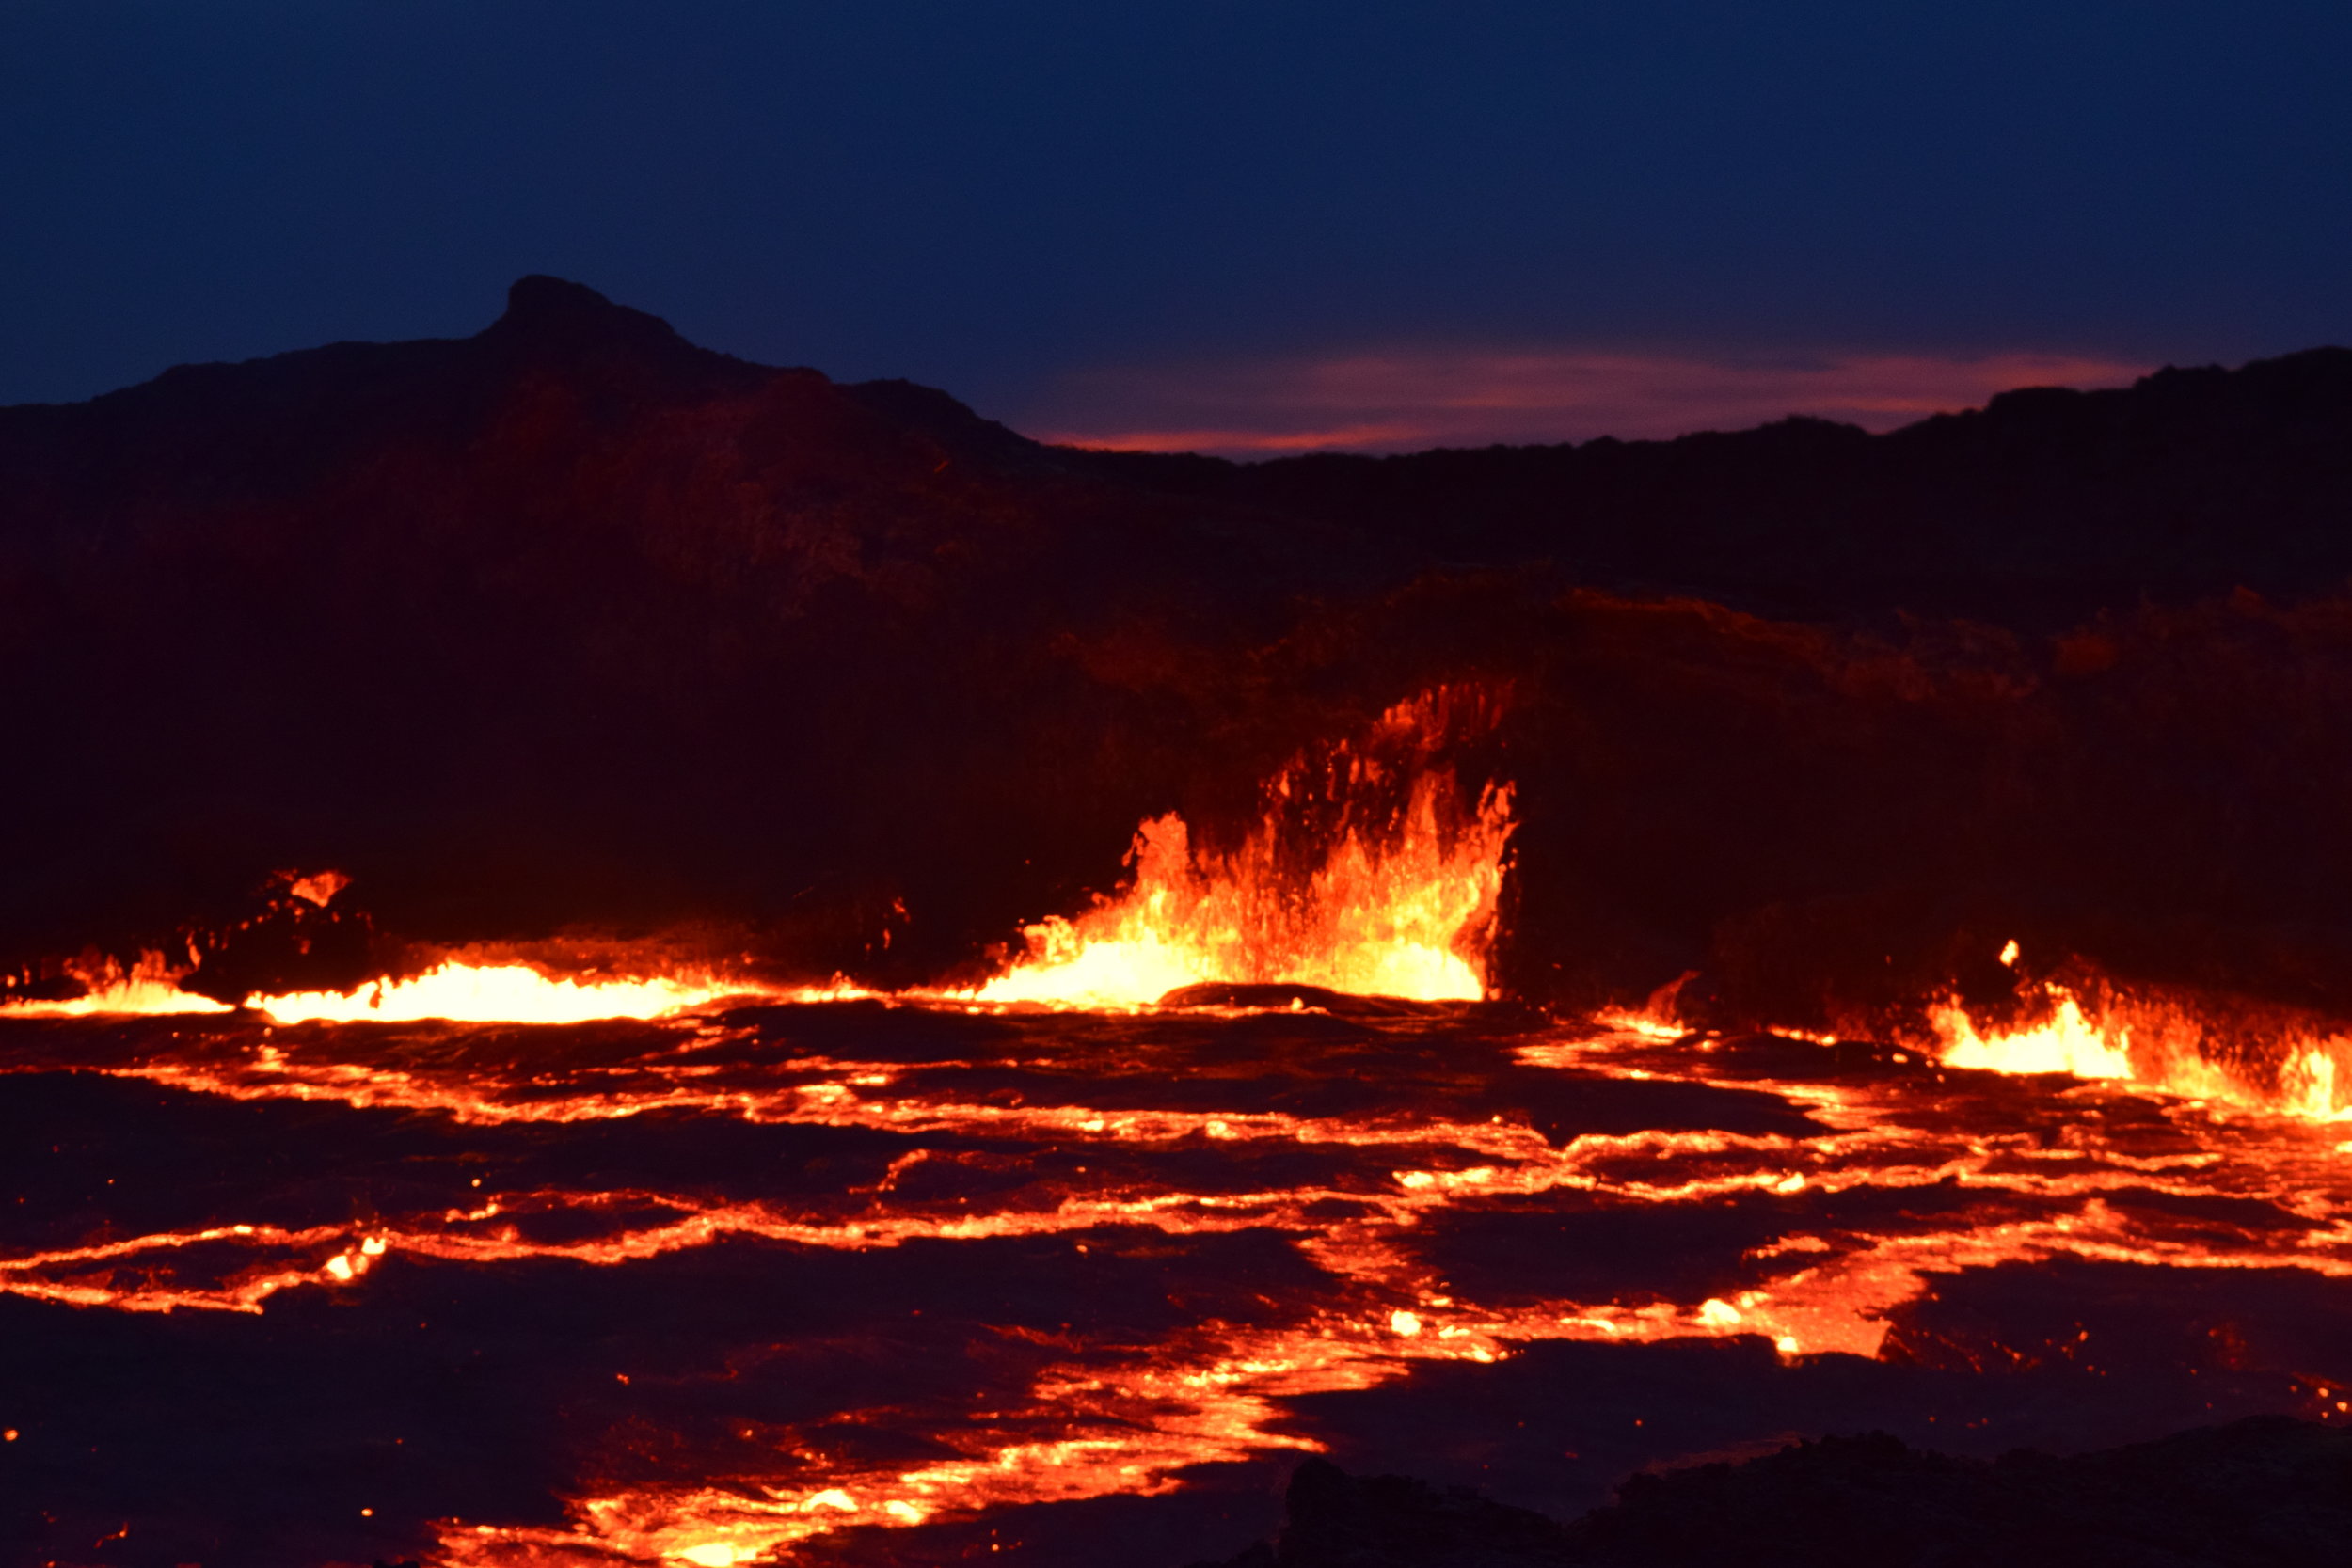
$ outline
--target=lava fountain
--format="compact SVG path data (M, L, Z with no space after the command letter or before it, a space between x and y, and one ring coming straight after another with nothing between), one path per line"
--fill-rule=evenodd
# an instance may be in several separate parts
M1207 983L1285 984L1420 1001L1482 1000L1513 824L1509 785L1487 784L1470 800L1438 755L1466 732L1493 727L1501 699L1480 689L1438 687L1389 707L1362 736L1301 754L1267 782L1262 819L1231 853L1197 848L1184 820L1171 812L1142 823L1129 855L1130 886L1074 918L1053 914L1025 929L1026 950L993 979L965 990L909 993L936 1000L1102 1008L1139 1008L1184 987ZM728 999L838 1000L873 994L847 981L790 988L660 963L657 943L624 975L564 974L520 960L452 956L418 975L382 976L350 991L301 991L248 997L245 1005L280 1023L444 1022L555 1023L660 1018ZM179 1015L227 1012L229 1005L182 990L161 954L149 953L129 972L108 963L83 975L88 994L64 1002L7 1004L4 1016ZM350 880L331 870L294 881L296 894L321 907Z
M2018 1075L2064 1074L2082 1079L2124 1081L2167 1093L2328 1121L2352 1115L2338 1096L2339 1064L2352 1053L2352 1039L2327 1020L2294 1009L2167 987L2122 984L2077 961L2074 980L2020 981L2017 1017L2006 1022L1979 1022L1955 997L1927 1008L1938 1057L1946 1066ZM2020 958L2019 945L2010 941L1999 956L2012 969Z
M1492 705L1476 695L1443 687L1387 709L1361 742L1292 762L1266 785L1267 810L1253 832L1231 854L1200 851L1182 818L1170 813L1143 823L1131 850L1132 883L1124 893L1073 920L1053 915L1026 929L1027 951L1006 973L970 993L977 1001L1102 1007L1137 1007L1184 987L1205 983L1287 984L1422 1001L1480 1000L1487 993L1486 972L1512 822L1510 787L1489 784L1466 805L1456 778L1431 759L1465 710L1491 725ZM1284 831L1304 807L1322 830L1302 865Z

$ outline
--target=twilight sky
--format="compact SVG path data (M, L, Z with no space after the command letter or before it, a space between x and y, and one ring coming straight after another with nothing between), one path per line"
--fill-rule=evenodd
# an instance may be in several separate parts
M2020 383L2112 384L2160 363L2230 362L2352 338L2352 10L2344 0L1692 4L952 0L0 0L0 403L80 399L189 360L241 358L337 340L468 335L488 323L514 276L549 271L666 317L693 341L764 361L927 381L1033 435L1246 452L1664 434L1818 411L1883 428Z

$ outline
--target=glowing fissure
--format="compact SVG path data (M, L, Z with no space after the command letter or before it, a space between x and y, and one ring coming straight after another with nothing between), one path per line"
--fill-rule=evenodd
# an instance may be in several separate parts
M217 1226L192 1232L132 1238L105 1244L44 1252L0 1260L0 1292L78 1306L167 1313L181 1307L258 1313L268 1296L299 1284L348 1283L363 1275L387 1247L381 1235L356 1236L342 1228L322 1227L291 1232L269 1225ZM303 1253L321 1257L315 1267L248 1265L215 1286L183 1288L155 1283L156 1262L141 1263L148 1275L124 1285L119 1269L146 1256L207 1245L283 1254Z
M931 1455L914 1463L833 1452L818 1433L786 1427L721 1468L643 1458L580 1486L560 1528L439 1520L437 1568L771 1560L844 1528L912 1528L1006 1507L1174 1489L1188 1466L1318 1444L1290 1428L1287 1398L1373 1387L1428 1361L1497 1362L1543 1340L1613 1344L1758 1336L1785 1357L1882 1354L1892 1324L1947 1276L2058 1259L2159 1270L2283 1270L2352 1280L2352 1176L2314 1117L2333 1116L2332 1037L2289 1035L2276 1080L2205 1061L2230 1045L2185 1005L2050 986L2021 1027L1990 1027L1954 1005L1937 1015L1941 1057L1888 1049L1869 1071L1769 1077L1740 1069L1742 1043L1676 1023L1664 1003L1578 1028L1507 1027L1515 1070L1762 1093L1803 1112L1816 1130L1561 1132L1406 1094L1351 1113L1293 1114L1236 1096L1165 1104L1157 1051L1222 1024L1170 1013L992 1017L976 1037L1003 1045L900 1062L772 1048L797 1034L789 1010L728 1021L660 1013L628 1047L477 1032L376 1006L393 1029L156 1022L146 1052L73 1068L247 1101L296 1100L437 1116L452 1129L625 1121L651 1112L906 1138L910 1147L875 1174L797 1196L538 1182L341 1225L267 1224L271 1212L0 1257L0 1292L82 1310L262 1312L285 1290L370 1292L384 1267L627 1269L729 1242L842 1257L916 1245L969 1246L1051 1239L1069 1255L1279 1235L1310 1267L1312 1286L1252 1313L1188 1317L1146 1342L1094 1345L1067 1328L1009 1388L939 1392L922 1418ZM1758 1217L1759 1239L1707 1287L1571 1295L1452 1284L1427 1261L1423 1240L1479 1214L1738 1205ZM1433 1007L1345 1027L1454 1051L1469 1021ZM879 1039L938 1014L997 1013L996 1001L893 998L866 1015ZM1298 1158L1320 1162L1288 1184L1202 1180L1235 1160ZM958 1160L1004 1162L1027 1149L1011 1186L961 1183ZM2074 1075L2072 1084L2004 1084L1965 1069ZM2215 1220L2216 1199L2261 1207L2264 1224ZM1894 1209L1863 1200L1873 1189L1920 1195ZM1299 1023L1315 1039L1338 1020Z
M937 1155L923 1143L868 1182L803 1198L722 1201L683 1192L535 1186L342 1227L224 1224L0 1258L0 1291L91 1309L260 1311L283 1290L367 1291L384 1264L494 1268L553 1261L617 1269L734 1238L834 1253L1057 1236L1078 1249L1140 1232L1176 1239L1268 1231L1289 1237L1324 1286L1267 1324L1200 1319L1152 1345L1061 1355L1043 1364L1020 1398L942 1414L936 1435L956 1456L913 1464L826 1457L820 1441L780 1434L772 1474L644 1476L587 1488L558 1528L444 1520L436 1560L445 1568L560 1561L747 1563L846 1527L910 1528L1001 1506L1168 1490L1186 1466L1314 1443L1284 1429L1287 1396L1370 1387L1431 1359L1494 1362L1542 1339L1622 1343L1758 1335L1787 1356L1879 1354L1893 1314L1943 1275L2062 1257L2156 1268L2293 1270L2352 1278L2342 1164L2306 1124L2164 1099L2158 1120L2103 1130L2104 1108L2148 1104L2125 1080L2096 1080L2018 1102L2047 1124L1989 1132L1947 1117L1963 1077L1923 1062L1861 1081L1765 1080L1726 1071L1737 1046L1634 1017L1605 1029L1538 1032L1511 1053L1527 1069L1765 1091L1813 1115L1818 1133L1647 1130L1548 1138L1524 1123L1386 1109L1346 1116L1130 1106L1094 1094L1076 1103L979 1100L951 1085L1023 1066L1025 1058L889 1063L807 1054L728 1069L723 1053L757 1031L682 1019L650 1025L645 1047L620 1064L591 1052L573 1074L535 1055L397 1054L401 1036L314 1026L241 1043L195 1030L144 1057L100 1070L237 1100L296 1098L441 1114L456 1127L627 1118L650 1109L1055 1151L1125 1150L1189 1159L1266 1144L1364 1152L1349 1180L1199 1191L1172 1164L1090 1175L1055 1164L984 1202L953 1183L909 1186ZM1662 1209L1739 1199L1780 1214L1776 1235L1746 1253L1746 1279L1695 1298L1481 1299L1432 1274L1417 1245L1453 1214L1549 1195ZM2233 1230L2150 1207L2147 1196L2258 1201L2300 1225ZM1840 1197L1871 1187L1951 1195L1892 1224L1846 1216ZM1056 1019L1073 1060L1129 1060L1128 1025ZM1435 1010L1393 1027L1444 1031ZM422 1026L427 1039L466 1037L449 1026Z
M1772 1135L1672 1132L1581 1135L1556 1150L1522 1127L1473 1123L1386 1127L1295 1121L1275 1117L1210 1118L1108 1114L1078 1106L1005 1111L982 1118L934 1104L922 1117L923 1127L1001 1132L1015 1124L1042 1138L1096 1129L1114 1137L1182 1138L1220 1122L1224 1136L1452 1148L1503 1162L1447 1169L1405 1168L1394 1172L1396 1193L1373 1195L1311 1187L1276 1193L1064 1198L1052 1210L934 1217L899 1216L816 1224L790 1220L756 1205L702 1211L686 1199L645 1193L598 1195L591 1205L632 1212L655 1206L679 1211L685 1219L593 1245L541 1245L512 1235L516 1219L568 1201L560 1194L524 1195L445 1219L478 1224L502 1217L502 1236L390 1234L389 1241L403 1251L475 1259L562 1256L591 1262L619 1262L703 1243L721 1233L755 1234L805 1245L868 1248L923 1236L960 1239L1143 1223L1181 1232L1281 1222L1268 1211L1336 1198L1376 1202L1402 1221L1409 1210L1469 1196L1536 1194L1565 1186L1660 1204L1689 1202L1742 1192L1834 1194L1853 1187L1963 1185L2058 1197L2132 1188L2190 1196L2211 1190L2208 1181L2161 1179L2164 1170L2210 1167L2212 1155L2141 1160L2117 1156L2125 1170L1995 1170L1994 1161L2044 1159L2063 1168L2073 1153L1985 1144L1927 1164L1890 1164L1878 1158L1904 1142L1883 1130L1831 1133L1801 1141ZM331 1233L215 1228L189 1237L170 1236L14 1260L4 1266L17 1271L236 1235L274 1244L331 1240ZM1640 1176L1661 1156L1760 1161L1755 1167L1662 1181ZM826 1124L878 1123L817 1109L804 1117Z
M1174 1489L1177 1471L1271 1449L1320 1450L1315 1440L1271 1430L1284 1413L1275 1402L1284 1395L1364 1389L1403 1372L1410 1359L1475 1358L1430 1345L1379 1356L1365 1354L1341 1333L1241 1333L1168 1360L1138 1366L1048 1369L1034 1385L1035 1408L1000 1413L993 1427L962 1439L975 1449L966 1456L904 1469L872 1466L837 1468L818 1481L735 1489L699 1488L683 1493L617 1493L584 1498L574 1509L579 1524L568 1531L445 1525L440 1539L444 1563L520 1568L549 1551L580 1553L591 1560L673 1560L717 1566L770 1559L817 1536L855 1526L904 1528L998 1506L1075 1501L1115 1494L1150 1496ZM1384 1336L1378 1324L1350 1325L1366 1343ZM1032 1426L1062 1433L1050 1438L1015 1435Z

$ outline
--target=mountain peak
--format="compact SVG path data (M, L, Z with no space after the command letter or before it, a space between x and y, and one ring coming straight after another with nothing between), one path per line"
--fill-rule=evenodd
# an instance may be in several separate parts
M586 349L612 347L673 350L689 346L663 318L614 303L586 284L535 273L521 277L509 287L506 310L485 335L546 347Z

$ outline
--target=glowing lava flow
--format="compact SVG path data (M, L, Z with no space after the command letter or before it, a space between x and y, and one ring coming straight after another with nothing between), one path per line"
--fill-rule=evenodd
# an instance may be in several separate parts
M2152 988L2128 989L2098 980L2089 1000L2075 989L2051 980L2020 991L2042 1017L2007 1028L1982 1029L1956 999L1928 1009L1945 1066L2016 1074L2063 1073L2085 1079L2127 1080L2166 1092L2325 1121L2352 1117L2337 1094L2338 1058L2352 1052L2352 1041L2312 1019L2275 1010L2204 1005ZM1999 958L2013 968L2020 949L2010 941Z
M325 1320L302 1296L403 1314L382 1354L476 1353L420 1308L411 1343L404 1302L749 1299L756 1312L614 1317L596 1331L601 1368L571 1391L583 1458L554 1515L411 1518L410 1552L444 1568L824 1560L953 1560L924 1530L1044 1504L1176 1491L1202 1465L1322 1445L1295 1399L1391 1384L1436 1361L1504 1367L1529 1346L1751 1338L1749 1362L1915 1354L1936 1294L1966 1275L2045 1264L2191 1275L2293 1275L2352 1291L2352 1183L2332 1131L2332 1046L2280 1024L2287 1053L2269 1076L2232 1069L2269 1112L2142 1091L2159 1069L2187 1083L2192 1013L2096 986L2038 992L2043 1022L2004 1032L1958 1013L1947 1040L2020 1072L2137 1068L2082 1082L2008 1080L1889 1046L1813 1053L1787 1038L1719 1037L1672 1022L1669 997L1585 1029L1502 1009L1401 1007L1226 1019L1173 1011L993 1013L893 996L843 1006L675 1016L715 996L677 983L574 996L533 970L533 984L479 1004L502 1022L551 990L568 1018L608 1018L632 993L655 1022L597 1031L478 1029L436 1021L469 1003L450 991L340 999L323 1026L280 1030L268 1019L8 1032L10 1074L59 1074L90 1119L55 1143L0 1286L26 1312L221 1312L294 1344ZM199 1096L248 1102L203 1183L138 1158L149 1117L213 1117ZM872 1528L916 1533L895 1560L889 1547L809 1547L822 1536ZM1577 1255L1587 1237L1663 1238L1598 1261ZM491 1359L570 1355L533 1328ZM1157 884L1183 894L1215 879L1186 854ZM126 1102L140 1118L107 1147ZM2012 1043L2046 1026L2059 1046Z
M98 968L73 973L87 988L87 995L59 1001L0 1001L0 1018L55 1018L118 1015L171 1016L231 1012L230 1005L181 990L176 981L184 971L174 972L160 953L148 952L127 972L110 958Z
M383 979L352 993L303 992L254 998L250 1005L280 1023L424 1021L564 1023L612 1019L651 1019L706 1005L720 998L759 991L760 988L705 976L690 979L666 974L649 978L584 980L552 977L525 964L472 965L452 960L410 979Z
M1341 766L1327 766L1343 815L1318 864L1302 878L1286 868L1279 818L1282 805L1310 791L1311 768L1295 764L1271 784L1267 818L1233 855L1196 852L1184 821L1171 814L1141 824L1131 857L1136 878L1126 894L1073 921L1055 915L1026 929L1029 951L1010 971L970 993L977 1001L1103 1007L1143 1006L1182 987L1209 982L1300 984L1351 993L1434 1001L1482 999L1505 848L1513 828L1509 788L1488 788L1469 813L1454 812L1454 780L1427 765L1413 769L1403 810L1381 829L1350 818L1351 793L1395 783L1392 769L1341 749ZM1445 692L1400 704L1383 715L1373 735L1421 738L1437 728ZM1448 814L1468 817L1449 832Z
M732 998L804 1002L845 1000L872 994L842 981L824 987L781 988L699 973L673 973L628 978L555 976L525 963L477 963L452 958L419 975L379 978L350 992L310 991L250 997L245 1005L278 1023L445 1022L559 1024L611 1020L655 1020ZM160 955L148 954L127 974L114 963L83 977L88 993L63 1001L0 1002L0 1019L227 1014L237 1010L230 1004L183 990Z
M700 1254L695 1277L840 1282L780 1293L779 1303L850 1291L847 1328L809 1320L705 1346L724 1376L662 1372L663 1397L728 1408L762 1359L798 1353L891 1369L884 1395L842 1395L844 1420L922 1441L843 1444L829 1417L742 1420L742 1447L644 1441L634 1414L567 1500L562 1524L432 1520L437 1568L771 1560L845 1528L912 1529L995 1509L1174 1490L1191 1466L1315 1445L1284 1400L1375 1386L1434 1361L1495 1364L1547 1339L1621 1344L1757 1336L1786 1357L1879 1354L1896 1316L1951 1275L2010 1264L2074 1259L2158 1270L2286 1270L2352 1279L2341 1164L2315 1128L2137 1096L2124 1084L2014 1085L1901 1056L1867 1078L1772 1079L1740 1069L1741 1046L1634 1017L1603 1033L1546 1027L1483 1037L1454 1009L1398 1009L1370 1022L1248 1020L1303 1053L1352 1030L1320 1071L1394 1091L1315 1115L1281 1107L1314 1058L1293 1055L1278 1081L1210 1075L1223 1022L1174 1015L945 1019L898 1003L739 1020L675 1019L587 1039L431 1024L392 1030L149 1029L150 1052L95 1070L215 1097L339 1101L355 1111L438 1113L450 1163L445 1192L422 1163L365 1222L296 1220L274 1177L226 1212L209 1198L183 1229L53 1243L0 1260L0 1291L60 1308L269 1312L293 1289L367 1296L437 1269L437 1294L499 1270L507 1290L550 1262L542 1289L596 1291L595 1275ZM1539 1269L1445 1276L1451 1227L1697 1210L1751 1216L1704 1282L1636 1256L1620 1275L1547 1284ZM601 1121L599 1150L648 1108L671 1112L648 1137L701 1127L795 1125L791 1163L727 1159L672 1188L607 1183L593 1161L565 1187L546 1171L563 1139L474 1139L469 1130ZM1495 1090L1521 1095L1662 1078L1800 1108L1762 1131L1683 1126L1544 1132L1459 1078L1477 1053ZM1138 1300L1204 1303L1104 1333L972 1299L968 1284L1011 1271L1077 1317L1099 1266L1142 1286ZM900 1047L903 1061L825 1056L801 1042L849 1036ZM918 1388L899 1378L900 1347L947 1353L946 1375ZM846 1162L833 1179L775 1180L820 1147ZM1219 1256L1272 1270L1221 1294ZM1278 1238L1282 1264L1215 1245ZM857 1258L897 1253L902 1266L853 1276ZM883 1294L921 1276L941 1281L932 1294Z
M2085 1018L2078 998L2059 988L2052 988L2056 1006L2047 1021L1986 1037L1956 1002L1931 1009L1931 1022L1943 1041L1942 1059L1947 1066L2020 1074L2064 1073L2084 1078L2130 1078L2133 1074L2128 1028L2110 1033L2095 1026Z
M1177 1472L1195 1465L1232 1462L1267 1449L1321 1450L1322 1442L1279 1431L1282 1396L1363 1390L1403 1373L1413 1360L1493 1359L1492 1354L1413 1341L1387 1319L1297 1332L1239 1333L1165 1358L1114 1367L1057 1365L1038 1378L1033 1411L1000 1413L1001 1427L964 1455L911 1467L852 1466L796 1485L611 1494L581 1501L572 1530L444 1525L439 1542L450 1568L517 1568L545 1561L673 1560L717 1568L782 1557L801 1543L854 1526L905 1528L997 1507L1072 1502L1115 1495L1153 1496L1178 1489ZM1018 1435L1024 1425L1040 1425L1054 1435Z

